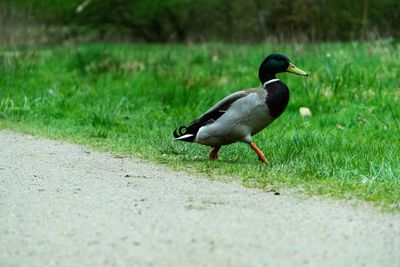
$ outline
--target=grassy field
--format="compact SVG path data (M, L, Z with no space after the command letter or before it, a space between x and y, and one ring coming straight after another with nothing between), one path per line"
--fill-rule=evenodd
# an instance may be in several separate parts
M338 198L367 200L389 209L400 210L400 44L389 39L370 43L287 45L235 45L217 44L195 45L131 45L91 44L38 49L1 49L0 54L0 127L86 144L123 154L130 154L171 166L176 169L203 173L212 178L224 175L236 177L246 185L269 189L287 187L294 187L311 194L331 195ZM270 166L263 166L248 146L240 143L222 148L219 161L213 162L208 161L209 147L172 141L172 131L178 126L189 122L226 95L240 89L259 86L257 72L261 60L270 52L280 52L288 55L294 64L310 73L308 78L287 74L280 75L292 91L289 106L282 116L254 139L270 161ZM307 118L299 116L299 107L311 108L313 115Z

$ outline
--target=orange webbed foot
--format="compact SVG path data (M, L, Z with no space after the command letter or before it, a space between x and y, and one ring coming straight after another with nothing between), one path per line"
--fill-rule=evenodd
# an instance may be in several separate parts
M250 142L249 145L255 152L258 156L261 161L265 164L269 164L269 162L266 158L263 152L258 148L254 142Z
M210 153L209 158L212 160L217 160L218 158L218 153L221 147L222 146L215 146L217 147L213 147L213 149Z

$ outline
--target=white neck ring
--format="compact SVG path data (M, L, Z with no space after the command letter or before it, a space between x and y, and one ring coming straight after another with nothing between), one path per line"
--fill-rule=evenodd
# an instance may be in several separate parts
M277 81L281 81L279 79L275 78L276 79L272 79L268 81L266 81L263 85L263 87L265 87L269 84Z

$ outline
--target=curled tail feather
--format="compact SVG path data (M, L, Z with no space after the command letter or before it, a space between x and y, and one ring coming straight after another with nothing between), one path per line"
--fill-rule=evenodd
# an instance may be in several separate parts
M188 142L194 142L195 139L198 131L202 125L200 123L196 122L194 122L187 127L185 126L181 126L174 130L173 135L176 140Z

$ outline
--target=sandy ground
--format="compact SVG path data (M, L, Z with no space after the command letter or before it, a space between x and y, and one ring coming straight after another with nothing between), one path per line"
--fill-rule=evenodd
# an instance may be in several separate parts
M353 207L347 202L295 196L287 191L280 194L245 188L236 183L213 182L209 180L171 171L164 167L146 163L130 158L119 158L110 154L93 151L87 147L0 131L0 267L15 266L180 266L400 266L400 215L383 214L365 205Z

